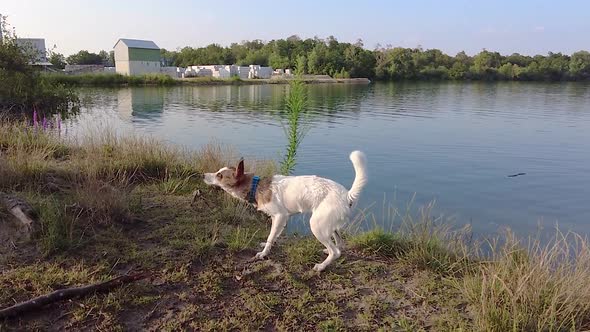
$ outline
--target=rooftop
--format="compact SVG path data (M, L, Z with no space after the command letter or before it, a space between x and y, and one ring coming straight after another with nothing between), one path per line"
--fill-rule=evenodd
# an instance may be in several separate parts
M151 49L155 49L159 50L160 49L153 41L145 40L130 39L120 38L115 45L115 46L120 42L124 43L128 48L134 48Z

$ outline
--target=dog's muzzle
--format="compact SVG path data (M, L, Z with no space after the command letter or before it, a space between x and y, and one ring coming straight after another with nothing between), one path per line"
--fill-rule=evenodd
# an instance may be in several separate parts
M203 176L203 180L206 184L211 185L215 185L215 173L204 173Z

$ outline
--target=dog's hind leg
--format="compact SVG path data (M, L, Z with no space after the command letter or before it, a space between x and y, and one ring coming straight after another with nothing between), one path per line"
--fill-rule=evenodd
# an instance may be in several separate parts
M313 270L320 272L322 271L335 260L339 258L341 254L340 249L332 242L332 238L333 232L326 228L329 222L325 219L330 217L330 214L320 215L316 211L312 216L310 220L310 224L312 232L317 239L325 246L328 252L328 257L321 263L314 266Z
M272 246L285 227L288 219L288 215L276 215L272 217L272 223L271 230L267 239L265 243L264 248L261 252L258 252L255 256L256 259L263 259L269 253Z
M343 247L343 241L338 231L335 231L332 236L335 242L336 247L342 251ZM322 252L326 254L329 254L329 250L327 249L323 249Z
M335 245L341 250L343 249L344 242L338 231L335 231L333 236L335 241Z

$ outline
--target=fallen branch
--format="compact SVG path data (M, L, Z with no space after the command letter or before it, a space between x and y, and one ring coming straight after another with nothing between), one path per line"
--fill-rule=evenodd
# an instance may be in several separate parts
M19 303L10 307L0 310L0 319L17 316L24 313L37 309L49 304L74 298L83 297L92 294L102 292L107 292L114 288L149 277L149 273L138 273L140 274L125 275L100 283L86 286L69 288L58 290L51 293L30 300L25 302Z
M37 221L31 217L33 214L33 210L31 206L24 201L16 197L8 195L0 191L0 201L5 205L7 209L27 230L30 234L35 228Z

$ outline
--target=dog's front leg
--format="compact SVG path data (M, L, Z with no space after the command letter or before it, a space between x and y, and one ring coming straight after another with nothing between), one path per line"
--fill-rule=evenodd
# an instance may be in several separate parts
M273 244L285 228L287 222L288 216L284 215L274 215L272 218L272 224L270 233L265 244L264 249L256 254L255 259L262 259L267 256Z

